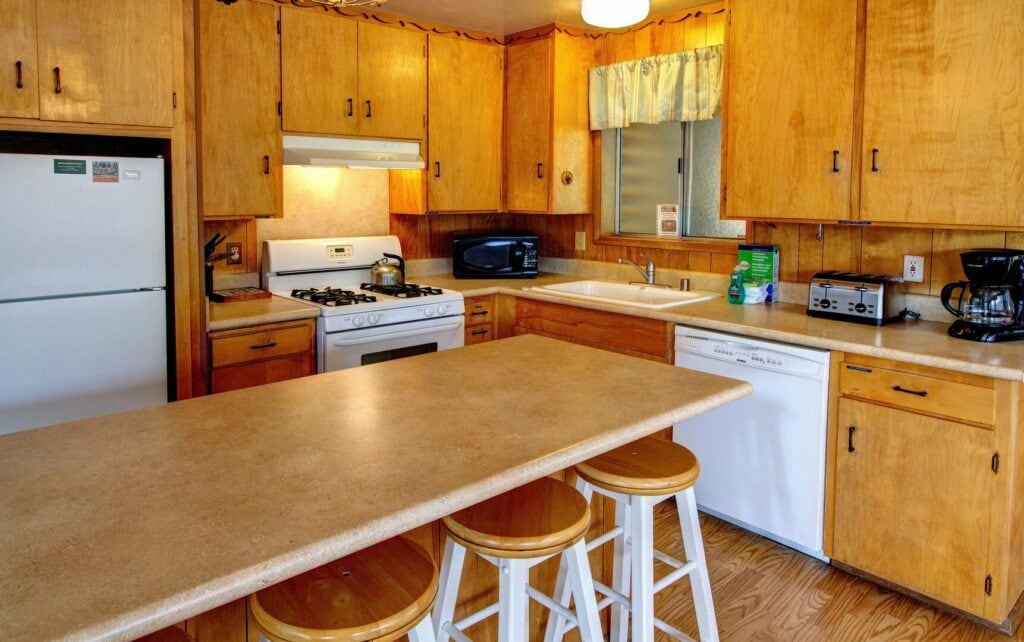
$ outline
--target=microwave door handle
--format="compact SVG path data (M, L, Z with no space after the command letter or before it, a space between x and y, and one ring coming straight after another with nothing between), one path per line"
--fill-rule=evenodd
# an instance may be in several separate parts
M453 330L463 326L463 321L437 326L433 326L425 328L382 334L359 338L351 339L338 338L332 339L332 345L340 347L366 344L378 341L392 339L421 335L441 331Z

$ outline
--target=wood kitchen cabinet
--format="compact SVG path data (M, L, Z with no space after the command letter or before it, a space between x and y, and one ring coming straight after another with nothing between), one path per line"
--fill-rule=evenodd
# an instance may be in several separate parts
M216 393L316 374L315 342L315 320L306 319L298 321L263 325L231 330L213 332L209 334L209 350L211 361L211 374L210 391Z
M420 140L424 138L426 122L426 36L420 32L359 21L302 8L284 7L281 11L281 74L282 126L285 131Z
M727 131L724 191L726 216L738 218L834 221L847 219L902 225L1024 228L1024 164L1017 161L1024 156L1024 93L1019 62L1024 55L1024 32L1019 29L1024 0L984 0L974 3L939 0L927 3L862 3L857 0L785 2L778 0L731 0L727 73Z
M589 130L588 74L594 58L593 44L589 38L573 37L555 30L546 36L513 42L507 46L505 157L505 207L509 212L589 213L592 207L591 134Z
M503 71L504 48L497 45L432 34L428 41L428 123L427 170L391 170L389 180L391 213L420 214L442 212L477 212L500 211L502 207L502 127L504 78Z
M201 213L206 217L252 215L281 216L282 141L277 106L281 78L277 42L278 7L268 4L247 1L226 5L216 0L199 0L197 58L199 166Z
M674 362L675 324L651 319L517 297L515 307L514 335L535 334L670 364Z
M52 121L169 127L173 124L174 95L173 76L172 0L116 0L104 3L73 0L4 0L0 9L0 62L3 66L0 94L0 116L35 118Z
M730 217L785 219L855 219L850 209L854 150L853 143L857 0L805 0L795 5L791 0L731 0L728 31L727 72L725 211Z
M39 114L38 83L39 69L37 63L36 10L36 0L6 0L0 4L0 71L0 116L38 118Z
M1023 500L1024 474L1017 456L1022 430L1016 417L1021 406L1020 383L848 354L838 367L838 398L834 400L830 471L833 502L826 516L826 552L838 566L909 589L917 594L997 624L1003 624L1024 588L1024 569L1020 553L1024 545Z
M483 296L469 297L465 298L465 345L468 346L493 340L495 336L495 295L484 295Z

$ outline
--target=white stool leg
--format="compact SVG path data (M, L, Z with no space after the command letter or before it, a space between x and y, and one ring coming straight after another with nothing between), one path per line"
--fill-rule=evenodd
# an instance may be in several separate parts
M553 596L558 603L567 608L569 607L571 591L567 579L568 570L563 558L562 563L560 563ZM544 642L560 642L564 638L567 622L564 618L551 610L546 627ZM588 504L590 503L594 492L593 488L578 474L575 486L577 491L581 493Z
M629 502L616 500L615 519L615 524L623 529L623 533L613 541L613 571L611 588L628 597L630 591L631 555L631 536ZM611 642L627 642L629 630L629 609L624 605L614 601L611 606L610 635Z
M631 496L630 501L631 572L632 642L654 642L653 576L653 504L647 496Z
M464 564L466 549L449 537L447 537L442 562L438 592L432 612L432 626L438 642L447 642L449 635L443 628L444 624L452 621Z
M582 642L602 642L604 638L599 622L595 592L586 546L582 538L563 553L563 564L567 566L575 604L575 610L579 626Z
M410 642L435 642L436 638L432 624L432 620L430 616L422 618L407 634Z
M498 642L527 642L529 629L528 614L529 603L526 589L529 578L529 567L527 560L513 559L499 559L499 619Z
M694 492L691 487L676 495L676 500L687 562L692 561L696 563L696 567L689 575L701 642L717 642L719 638L712 596Z

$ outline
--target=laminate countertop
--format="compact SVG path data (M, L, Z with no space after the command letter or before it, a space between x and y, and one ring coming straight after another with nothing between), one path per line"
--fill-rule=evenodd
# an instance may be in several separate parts
M319 309L310 305L278 296L272 296L268 298L224 303L211 302L208 309L207 330L211 332L221 330L226 330L265 324L291 321L319 316Z
M650 318L761 339L824 349L841 351L1015 381L1024 381L1024 341L988 344L953 338L947 335L948 323L910 319L878 327L849 322L808 317L805 306L782 303L767 305L730 305L724 297L657 310L650 310L627 305L563 297L535 289L539 286L583 279L579 277L556 274L542 274L538 279L470 280L456 279L447 274L412 277L430 285L461 291L466 297L498 293L568 305Z
M337 558L750 393L750 384L536 336L522 337L335 372L18 433L0 436L0 632L6 640L125 640L156 630Z

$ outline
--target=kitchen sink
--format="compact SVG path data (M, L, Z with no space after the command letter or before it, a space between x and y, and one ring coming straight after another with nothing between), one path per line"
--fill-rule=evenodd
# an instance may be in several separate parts
M712 299L721 296L717 293L705 291L682 291L641 284L629 284L592 280L587 280L533 287L532 290L548 294L570 298L614 303L649 309L660 309Z

